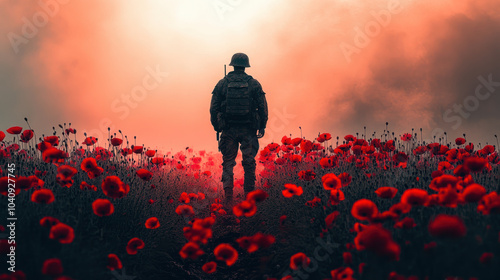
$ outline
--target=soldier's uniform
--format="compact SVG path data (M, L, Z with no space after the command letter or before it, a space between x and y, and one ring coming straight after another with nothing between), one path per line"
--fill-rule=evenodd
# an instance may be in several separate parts
M238 53L233 56L230 66L240 66L241 70L237 69L231 72L224 78L219 81L213 90L210 109L211 118L211 122L215 130L222 133L219 143L219 148L223 156L223 167L222 180L225 193L226 199L231 200L233 196L233 186L234 176L233 169L236 164L235 159L237 155L239 143L242 154L242 165L244 169L244 190L246 194L255 189L255 182L256 178L255 174L256 164L255 157L259 149L259 145L257 135L257 131L264 131L268 118L268 112L267 103L264 92L259 82L251 76L245 73L243 67L249 67L248 58L245 54ZM234 88L237 88L236 93L232 93ZM228 91L230 96L227 99ZM249 93L249 98L245 98ZM248 89L240 90L247 87Z

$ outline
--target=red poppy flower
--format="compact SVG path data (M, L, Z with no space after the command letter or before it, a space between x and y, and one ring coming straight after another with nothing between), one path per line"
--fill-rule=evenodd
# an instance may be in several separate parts
M457 238L462 237L466 235L467 230L461 218L457 216L443 214L439 214L429 223L428 227L429 233L433 236L444 238Z
M302 161L302 157L299 155L295 154L290 157L290 161L293 163L298 163Z
M350 141L355 141L356 139L357 138L352 135L347 135L343 137L345 138L344 139L349 142Z
M487 165L488 164L488 160L484 158L476 157L470 157L465 160L464 165L466 167L470 170L475 173L482 171Z
M294 184L284 184L285 190L282 190L282 195L288 198L289 198L295 195L299 196L302 195L303 191L302 187L294 185Z
M216 262L212 261L211 262L205 263L202 267L202 269L205 273L210 274L214 273L216 270L217 266Z
M271 246L275 241L275 237L273 235L267 234L263 234L259 232L250 238L252 238L253 245L254 244L259 248L267 248Z
M375 203L370 200L366 199L360 199L354 203L351 210L351 214L356 218L360 220L369 220L376 216L378 213L378 209Z
M238 253L231 245L226 243L222 243L217 246L214 250L214 254L217 260L225 261L227 266L231 266L237 261L238 257Z
M51 258L53 259L48 259L44 261L42 269L42 274L47 275L52 277L56 277L62 274L63 272L63 268L60 259L56 258Z
M496 214L500 213L500 195L499 195L494 191L484 196L483 196L480 201L477 207L477 210L483 214L483 215Z
M332 138L330 133L323 133L319 135L316 140L321 143L323 143L323 142L331 139Z
M429 186L430 189L437 191L442 188L446 188L449 184L453 187L455 187L459 180L459 178L455 177L454 176L445 174L435 178L432 180Z
M416 155L420 155L424 154L427 150L427 147L425 146L420 146L418 147L413 150L413 154Z
M455 141L456 145L460 146L461 145L465 144L466 140L467 139L461 138L456 138Z
M470 174L470 170L466 167L463 165L459 165L454 169L453 173L455 176L464 177L465 177Z
M126 250L128 254L133 255L137 254L138 250L142 249L145 247L145 243L140 239L136 237L129 240L129 242L127 244Z
M145 153L147 157L153 157L156 153L156 151L154 150L147 150Z
M44 227L49 227L49 228L59 223L60 221L54 217L46 216L40 220L40 225Z
M384 145L384 150L387 151L394 151L395 149L395 145L394 140L391 140L387 141Z
M268 196L267 192L264 191L260 189L258 189L248 193L247 198L248 201L261 202L265 200Z
M333 206L333 205L337 205L341 201L345 200L345 196L343 192L339 189L334 189L330 191L330 194L328 203Z
M356 280L352 278L354 271L349 267L341 267L331 271L331 275L333 280ZM344 255L347 254L350 255L351 260L350 262L346 262L346 257L344 256L344 261L346 264L350 264L352 261L352 255L349 253L345 252Z
M195 221L193 223L193 228L196 229L207 229L211 228L215 221L214 217L207 217L203 219L195 219Z
M429 199L429 195L426 191L421 189L413 188L414 189L409 189L404 192L401 197L401 202L409 204L413 206L422 205L424 205L427 201Z
M416 223L415 223L413 218L409 217L405 217L394 225L394 228L404 229L408 229L412 228L416 226Z
M152 173L146 169L140 169L136 171L137 176L143 180L148 181L152 178L153 173Z
M165 159L162 157L153 157L151 161L153 164L160 165L165 163Z
M60 165L57 170L59 174L66 178L70 178L76 174L78 172L77 169L69 165Z
M272 245L275 241L275 237L271 235L263 234L259 232L253 236L244 236L236 240L239 245L241 248L246 250L250 253L252 253L256 251L261 248L266 248Z
M180 205L176 208L176 212L178 215L189 216L193 216L195 214L192 206L188 205Z
M353 145L351 149L353 153L353 154L358 156L362 154L362 146L358 145L354 145L354 147Z
M91 157L84 159L80 165L80 168L84 171L86 172L90 179L92 179L101 175L104 170L104 169L98 166L95 158Z
M73 228L61 222L51 227L49 237L50 239L54 239L58 241L62 244L67 244L71 243L74 239L74 232Z
M59 173L56 177L56 181L61 187L65 187L69 188L73 185L74 181L71 177L65 177L60 174Z
M32 193L31 200L33 202L43 204L49 204L53 202L54 202L55 199L53 193L50 189L38 189L40 190L36 190Z
M119 138L114 137L114 138L111 139L111 142L112 146L117 147L115 146L120 146L123 142L123 140Z
M85 137L87 138L83 141L83 145L84 144L88 146L91 146L95 144L95 142L96 144L98 139L94 137Z
M296 146L300 145L303 139L301 138L294 138L292 139L291 140L291 145Z
M257 209L256 205L254 201L251 201L245 200L233 207L233 212L235 216L239 217L243 215L247 217L251 217L252 216L256 213Z
M37 177L33 175L28 177L22 176L20 176L15 179L16 183L16 189L18 188L21 190L28 190L35 187L42 187L44 184L44 182Z
M94 212L94 214L100 217L104 216L108 216L112 214L114 211L114 206L109 200L105 199L96 199L92 204L92 208Z
M160 225L159 221L156 217L152 217L148 219L147 219L145 223L145 227L149 229L155 229L159 227Z
M340 214L340 212L339 211L335 211L325 217L325 221L326 227L327 229L331 229L333 226L334 221L335 221Z
M302 140L300 143L300 149L303 154L307 153L311 151L313 147L313 143L311 141L307 140Z
M17 126L13 126L6 130L8 133L16 135L21 133L22 129L22 127Z
M489 252L484 252L480 257L479 261L483 264L487 264L488 263L493 259L494 255L493 253Z
M379 226L375 225L370 225L365 227L362 231L359 231L355 239L355 245L358 250L368 250L373 252L380 256L385 257L391 260L399 260L400 251L400 247L397 243L393 241L391 235L389 231Z
M329 158L321 158L319 162L320 166L323 168L331 168L335 166L335 162L333 161L332 157L327 157Z
M305 205L311 207L316 207L320 202L321 204L321 199L317 197L315 197L311 200L306 202Z
M440 189L438 196L438 201L440 205L448 207L453 207L451 208L457 207L458 202L459 198L459 194L458 194L456 189L450 186L446 187L448 188L444 188Z
M5 134L3 131L0 131L0 141L3 141L6 135Z
M132 149L128 148L123 148L121 151L122 156L127 156L133 153Z
M54 135L52 136L48 136L44 137L44 141L51 144L53 146L58 146L59 142L59 137Z
M487 156L495 152L495 147L492 145L486 145L479 151L482 155Z
M300 252L295 254L290 258L290 268L294 270L296 270L302 268L308 267L310 263L310 258L305 255L304 253Z
M212 238L212 231L210 227L202 227L198 225L194 226L190 227L184 227L183 230L184 236L188 241L197 243L201 243L206 244L208 241L208 239Z
M34 134L33 131L34 130L29 129L31 130L25 130L21 133L20 137L20 141L25 143L29 142L32 138Z
M133 153L137 154L141 154L143 151L144 147L142 146L135 146L133 145L131 146Z
M374 192L381 198L385 198L390 199L394 198L397 192L397 189L393 187L380 187Z
M68 157L68 154L64 151L60 150L56 148L50 147L43 151L42 155L44 162L48 163L53 162L64 162L64 159Z
M481 200L484 195L486 195L486 189L482 186L478 184L471 184L464 189L463 193L463 197L465 201L470 203L473 202L477 202Z
M466 148L464 148L466 152L471 153L474 151L474 145L473 143L469 143L469 144L464 147Z
M119 177L115 176L107 176L103 181L101 187L105 195L112 198L121 198L127 195L130 190L130 186L122 182Z
M322 177L322 181L324 189L326 190L330 190L337 189L342 187L342 183L341 181L335 174L331 173L327 173Z
M408 133L406 133L402 135L401 138L402 141L411 141L412 137L412 134Z
M121 260L120 260L116 254L108 254L108 261L107 268L112 271L116 269L122 269L123 267Z
M67 128L66 130L65 128L65 132L68 136L71 132L71 134L76 134L76 130L72 128Z
M190 202L190 198L188 194L185 192L181 193L181 194L179 198L179 202L186 204L188 204Z
M346 172L342 172L338 177L341 181L341 185L342 187L346 187L351 183L352 179L352 178L350 174Z
M290 145L291 143L291 138L290 138L285 135L285 136L282 137L281 141L283 145Z
M357 168L363 169L367 168L370 161L369 157L363 156L360 158L356 159L355 163Z
M299 179L306 181L310 181L315 179L316 175L316 173L314 171L310 170L302 170L298 172L298 175Z

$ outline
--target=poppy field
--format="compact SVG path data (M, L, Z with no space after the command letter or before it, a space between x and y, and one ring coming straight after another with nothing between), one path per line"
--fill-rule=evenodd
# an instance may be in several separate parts
M500 279L500 196L497 192L500 185L498 146L469 142L466 137L451 140L441 139L434 143L423 143L421 134L412 131L395 134L386 130L377 137L356 134L334 137L329 133L320 133L314 140L285 134L277 143L260 143L261 148L257 156L257 189L244 197L243 192L243 172L240 153L235 170L235 202L225 203L221 181L221 153L189 149L175 152L165 152L154 150L134 136L133 140L119 132L109 131L108 139L97 139L66 124L53 128L53 135L36 135L27 122L27 127L14 126L0 132L0 185L2 217L0 224L2 262L0 279L118 279L409 279Z

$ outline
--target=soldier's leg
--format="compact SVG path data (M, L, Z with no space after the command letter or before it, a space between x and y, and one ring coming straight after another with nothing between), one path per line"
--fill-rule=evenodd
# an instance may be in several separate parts
M253 129L247 129L244 136L241 140L241 146L240 148L242 152L242 165L244 169L244 190L245 194L247 194L255 189L255 183L256 177L255 173L256 167L256 162L255 157L258 153L259 145L258 139L256 135L257 131Z
M235 136L233 134L235 133L230 129L226 131L223 131L219 142L219 147L222 153L223 157L223 161L222 165L223 169L222 176L223 187L225 194L226 200L232 200L233 196L233 186L234 176L233 169L236 164L235 159L237 155L238 149L238 143Z

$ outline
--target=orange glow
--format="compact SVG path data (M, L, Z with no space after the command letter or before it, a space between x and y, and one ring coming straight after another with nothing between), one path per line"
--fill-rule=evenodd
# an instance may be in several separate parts
M0 45L1 58L11 78L2 95L11 100L0 108L9 116L2 118L0 130L20 123L26 115L38 133L51 134L50 127L69 122L78 130L78 138L83 140L83 131L102 140L107 137L107 126L116 134L120 128L133 144L133 136L137 136L137 143L166 151L177 151L188 146L197 149L217 150L217 143L209 119L209 106L212 88L223 75L223 65L228 63L233 52L244 52L249 54L251 67L246 71L260 81L267 96L270 114L266 135L261 142L261 146L291 133L295 137L300 136L299 125L305 138L314 139L321 132L330 132L333 137L360 132L367 126L368 138L375 130L379 138L388 120L392 131L403 133L422 127L429 138L432 129L438 127L449 131L449 137L460 136L464 131L486 138L484 131L491 131L496 110L494 99L481 103L481 107L456 130L442 119L443 112L472 92L478 83L477 77L494 72L494 81L499 80L493 58L485 58L497 54L496 42L492 34L497 34L499 16L493 12L500 4L491 0L473 1L413 1L409 0L365 1L226 1L176 1L151 0L138 2L110 1L67 1L27 43L19 45L19 53L15 54L6 35ZM0 10L7 11L0 28L4 35L13 32L22 35L23 16L30 20L43 9L26 0L8 6L5 2L0 3ZM356 44L357 29L365 31L378 22L380 30L361 47ZM340 47L344 42L357 50L349 55ZM391 19L378 20L388 10ZM464 54L478 52L469 58ZM476 48L469 44L472 39Z

